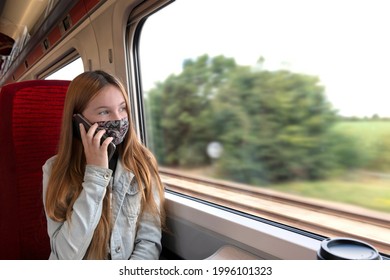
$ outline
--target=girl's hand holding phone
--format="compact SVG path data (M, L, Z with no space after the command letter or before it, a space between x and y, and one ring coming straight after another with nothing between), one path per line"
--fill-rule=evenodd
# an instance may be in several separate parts
M86 163L90 165L101 166L99 167L108 168L108 156L107 149L109 144L113 139L113 137L108 137L100 144L102 137L106 131L104 130L100 130L95 134L98 125L97 123L93 124L87 132L83 124L80 123L80 132L86 158Z

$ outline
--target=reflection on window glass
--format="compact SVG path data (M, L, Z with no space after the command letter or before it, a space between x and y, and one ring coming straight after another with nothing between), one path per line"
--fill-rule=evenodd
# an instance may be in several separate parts
M81 58L78 58L60 69L44 79L49 80L72 80L78 75L84 72L84 68L83 63Z
M377 211L390 212L390 85L386 76L390 62L390 42L385 35L390 24L385 1L249 1L188 1L178 0L148 18L143 28L140 48L148 144L158 158L160 165L199 175L311 197L351 204Z

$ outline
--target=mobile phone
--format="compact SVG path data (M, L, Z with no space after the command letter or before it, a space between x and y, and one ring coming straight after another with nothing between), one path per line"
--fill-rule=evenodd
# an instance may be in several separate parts
M81 137L79 124L82 123L84 126L86 131L88 131L92 125L89 121L84 118L81 114L74 114L73 117L73 125L74 135L81 140ZM116 149L116 145L114 143L110 142L107 149L108 155L108 161L110 161ZM104 140L108 137L107 134L104 134L101 139L100 145L101 144L102 144Z

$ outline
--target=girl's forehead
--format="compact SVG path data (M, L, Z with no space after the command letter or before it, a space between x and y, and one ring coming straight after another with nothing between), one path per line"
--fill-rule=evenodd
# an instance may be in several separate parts
M117 87L110 85L109 85L102 88L90 101L88 105L91 106L116 106L121 103L125 101L125 100L122 93Z

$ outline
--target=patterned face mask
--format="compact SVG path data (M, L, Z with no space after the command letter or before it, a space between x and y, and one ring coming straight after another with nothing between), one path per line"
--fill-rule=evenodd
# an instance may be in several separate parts
M121 144L123 140L126 135L127 132L129 127L129 122L127 117L120 120L106 121L97 122L98 124L98 130L102 129L106 129L106 133L109 137L113 137L113 141L111 142L116 145Z

